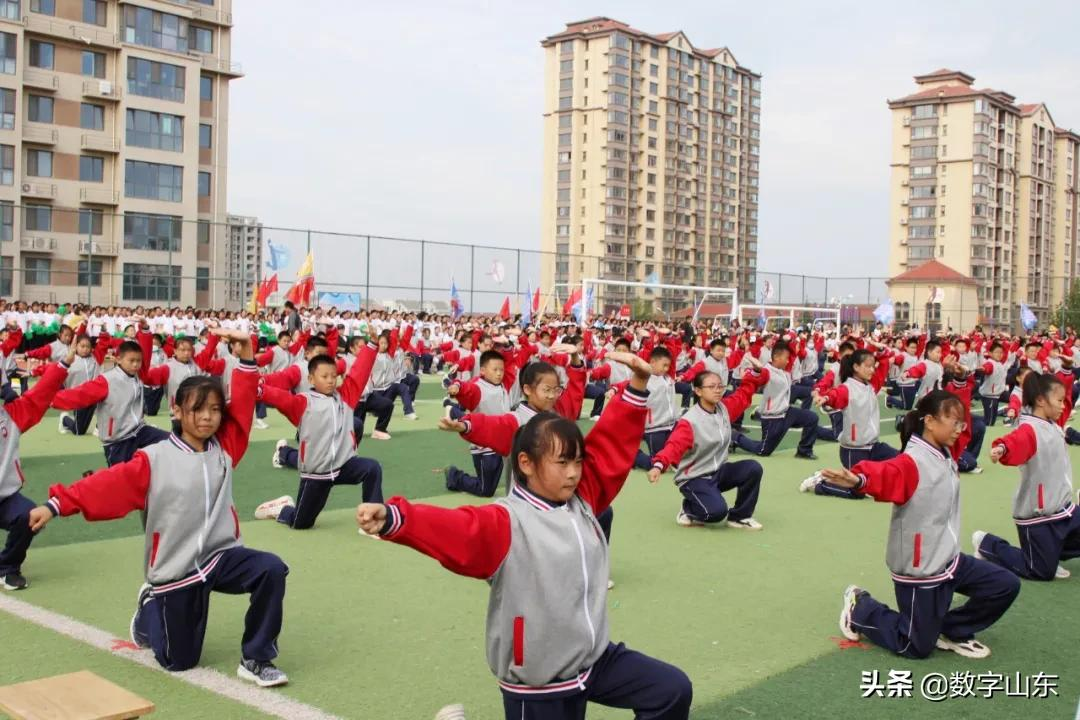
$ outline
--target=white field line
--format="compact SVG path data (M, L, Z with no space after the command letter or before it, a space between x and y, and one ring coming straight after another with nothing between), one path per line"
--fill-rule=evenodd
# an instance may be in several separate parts
M159 665L149 649L132 649L131 641L119 639L101 629L88 625L68 616L35 606L0 592L0 610L20 619L25 620L126 660L163 673L175 679L238 702L272 716L290 720L342 720L336 716L276 692L236 680L214 669L199 667L184 672L168 672Z

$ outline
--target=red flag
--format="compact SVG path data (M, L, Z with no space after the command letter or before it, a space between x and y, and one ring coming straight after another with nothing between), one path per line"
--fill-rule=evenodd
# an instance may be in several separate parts
M265 306L270 295L278 291L278 278L276 273L269 278L260 283L257 299L259 306Z
M620 308L619 313L620 318L627 318L627 319L631 317L631 307L627 304L623 304Z
M508 295L504 300L504 301L499 312L499 317L504 320L508 320L510 316L510 301Z
M539 286L534 292L532 300L532 313L535 314L539 311L540 307L540 301L541 295Z
M581 300L582 295L581 288L577 287L573 291L564 305L562 313L564 315L569 315L572 311L573 306Z
M303 264L297 273L297 282L288 291L286 298L298 306L304 306L308 305L314 288L313 255L309 252Z

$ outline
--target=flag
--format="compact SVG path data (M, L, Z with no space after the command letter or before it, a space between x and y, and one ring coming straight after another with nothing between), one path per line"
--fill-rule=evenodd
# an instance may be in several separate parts
M895 312L893 304L891 300L886 300L877 307L873 312L876 321L886 325L892 325L895 319Z
M257 313L259 306L259 297L260 283L253 283L252 291L252 295L247 306L247 311L253 314Z
M660 283L659 275L656 270L645 277L644 281L646 285L653 286L658 286ZM651 294L654 290L650 288L646 288L646 292Z
M540 312L540 303L541 293L539 285L538 287L534 292L532 298L531 304L532 304L531 310L533 314Z
M763 301L771 300L773 296L773 288L772 284L770 280L764 280L763 284L762 293L762 297Z
M565 315L571 314L576 304L578 304L582 296L580 287L575 287L567 300L563 305L562 314Z
M623 304L620 308L619 313L619 317L625 319L630 319L632 313L630 304Z
M530 287L528 287L522 299L521 314L521 325L523 328L528 326L532 321L533 309L533 295Z
M1020 303L1020 320L1023 327L1026 331L1030 331L1036 327L1038 321L1035 315L1025 303Z
M693 316L691 322L696 323L698 319L701 309L707 297L707 293L703 293L701 301L695 305Z
M578 325L584 325L586 321L592 305L593 297L593 287L587 289L583 302L580 298L580 290L576 291L580 300L570 309Z
M278 277L276 272L270 278L261 282L258 287L257 302L259 306L265 306L270 295L278 291Z
M760 330L764 330L767 324L766 316L764 307L759 309L759 314L757 320L757 325Z
M313 255L309 252L297 273L297 282L289 290L285 298L291 301L298 306L308 306L315 284L313 265Z
M510 316L510 301L509 296L506 296L498 314L499 317L504 320L508 320Z
M463 304L459 295L455 282L452 277L450 292L450 301L451 313L454 320L456 320L462 316L464 312Z
M944 302L944 289L936 286L931 288L927 303L928 304L938 304Z

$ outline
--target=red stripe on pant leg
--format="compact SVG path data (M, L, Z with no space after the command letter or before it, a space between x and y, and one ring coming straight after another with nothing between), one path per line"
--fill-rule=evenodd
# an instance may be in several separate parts
M1037 491L1038 496L1037 500L1038 504L1038 509L1044 509L1044 485L1040 483L1038 486Z
M160 541L160 532L154 532L152 536L152 545L150 561L150 566L153 567L155 563L158 552Z
M920 567L921 555L922 535L917 532L914 536L913 565L913 567Z
M520 666L524 664L524 617L518 616L514 618L513 637L513 642L514 664Z

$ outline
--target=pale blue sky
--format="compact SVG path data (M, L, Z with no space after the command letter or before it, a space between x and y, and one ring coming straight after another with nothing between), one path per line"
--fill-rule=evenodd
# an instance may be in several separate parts
M759 270L826 275L884 275L887 255L889 114L885 100L912 92L914 75L947 66L976 76L976 86L1007 90L1023 102L1046 101L1058 125L1080 129L1080 52L1075 40L1080 21L1080 3L1063 1L1040 3L1038 13L1014 2L907 2L901 3L717 2L713 1L586 3L561 1L497 3L458 1L377 2L234 0L234 61L242 63L247 76L232 83L229 211L257 215L268 224L527 248L539 247L541 184L542 39L574 20L605 14L652 34L682 29L697 47L729 46L741 64L763 74ZM310 17L320 16L321 31L311 31Z

